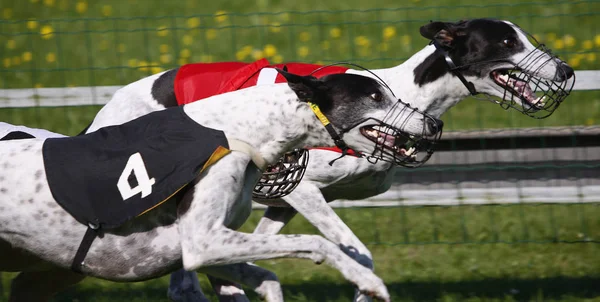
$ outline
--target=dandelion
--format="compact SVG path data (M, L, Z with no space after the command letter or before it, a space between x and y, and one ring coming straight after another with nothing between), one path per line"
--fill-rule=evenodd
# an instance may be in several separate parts
M207 40L211 40L215 39L217 35L217 31L214 29L207 29L205 35Z
M148 64L147 62L142 60L143 61L139 61L137 67L140 71L142 71L146 72L150 70L148 66Z
M47 6L51 7L54 6L55 2L55 0L44 0L43 3Z
M20 65L21 63L21 57L19 56L14 56L12 59L12 64L15 65Z
M387 52L389 49L389 44L387 42L383 42L378 45L378 50L382 52Z
M11 59L9 58L4 58L3 61L3 65L5 68L9 68L11 65Z
M299 35L299 40L302 42L306 42L310 40L311 38L311 34L308 32L301 32Z
M535 40L540 41L541 41L542 38L541 37L539 34L534 34L532 35Z
M158 66L154 66L150 68L150 70L152 74L156 74L161 72L165 70L162 67ZM153 62L152 66L157 64Z
M330 42L326 40L321 42L321 47L323 50L327 50L330 49Z
M9 49L15 49L16 47L16 41L13 39L9 39L6 43L6 48Z
M575 68L579 67L581 62L581 57L579 55L575 55L568 60L567 64L572 67Z
M325 63L323 61L319 60L314 63L317 65L325 65Z
M249 54L244 51L240 50L239 49L236 53L236 59L239 61L243 61L248 55Z
M86 12L88 7L88 6L87 2L83 1L78 1L76 4L75 9L78 13L82 14Z
M595 125L595 122L593 118L590 118L586 119L586 123L585 121L586 126L591 126Z
M329 30L331 31L329 33L332 38L337 38L341 37L341 29L336 27Z
M251 56L254 60L258 60L264 58L264 53L263 51L258 49L254 49L251 53Z
M273 33L279 33L281 30L281 23L277 22L271 22L269 26L269 31Z
M27 23L27 28L31 30L35 30L38 26L38 22L35 20L29 20Z
M172 56L169 54L161 54L159 58L159 61L163 64L167 64L171 62L172 60Z
M562 40L554 40L553 48L556 49L561 50L559 49L564 49L565 45L564 41Z
M553 41L557 40L557 36L556 33L550 32L552 33L547 33L546 36L546 41L551 42L555 42Z
M598 35L596 35L594 39L595 45L598 47L600 47L600 34Z
M589 62L595 62L597 58L595 53L589 53L587 54L586 55L586 60Z
M38 88L43 88L43 85L41 83L36 83L34 86L34 88L40 89Z
M401 39L401 42L403 46L410 46L412 41L412 37L409 35L403 35Z
M51 39L53 36L53 28L49 25L45 25L41 27L40 32L41 35L43 39Z
M193 37L189 35L185 35L182 37L182 41L184 45L188 46L192 45L193 41Z
M200 24L200 19L197 17L187 18L186 24L188 28L197 28Z
M576 42L575 38L571 35L565 35L563 38L564 43L566 47L573 47L576 43Z
M355 45L363 47L367 47L370 46L370 40L365 36L361 36L363 35L355 37L354 41Z
M32 53L28 51L27 51L22 54L22 58L23 62L28 62L32 60Z
M297 49L297 55L302 58L303 58L309 55L309 48L306 46L302 46Z
M125 53L126 49L126 47L124 43L119 43L117 47L117 51L120 53Z
M180 57L183 58L189 58L191 55L191 51L189 49L185 48L180 51Z
M264 46L263 51L264 55L269 58L272 57L277 54L277 49L274 45L270 44L268 44Z
M201 55L200 60L201 62L205 62L208 63L213 62L213 56L211 55Z
M586 40L582 42L582 48L585 50L589 50L593 48L594 46L594 45L592 40Z
M169 51L169 45L167 44L162 44L159 46L159 50L161 54L168 53Z
M169 33L169 31L166 26L161 26L157 28L157 35L160 37L164 37L168 35Z
M223 10L220 10L215 13L215 18L216 22L221 23L222 23L228 20L227 12Z
M283 62L283 56L278 54L274 56L271 61L276 64L284 63Z
M136 68L134 67L138 66L138 62L137 59L136 59L133 58L128 60L128 66L131 68Z
M395 36L396 34L396 28L393 26L388 26L383 29L383 36L384 40L389 40Z
M184 65L188 63L188 59L186 58L179 58L178 61L178 65Z
M112 15L112 10L113 12L112 6L108 5L104 5L102 8L101 12L103 16L108 17Z
M8 19L12 18L13 12L11 8L4 8L2 11L2 15L4 19Z
M289 21L290 20L290 16L289 13L285 12L286 13L281 13L278 15L279 19L285 22Z
M46 61L49 63L54 63L56 61L56 57L55 53L52 52L48 53L45 57Z

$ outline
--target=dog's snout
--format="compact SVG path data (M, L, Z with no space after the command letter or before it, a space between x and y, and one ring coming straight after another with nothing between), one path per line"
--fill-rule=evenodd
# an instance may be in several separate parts
M556 77L557 82L558 81L564 81L570 79L574 74L574 69L564 62L560 62L558 65Z
M427 124L430 135L435 135L442 131L443 125L444 124L442 120L435 118L429 118L431 119L427 119Z

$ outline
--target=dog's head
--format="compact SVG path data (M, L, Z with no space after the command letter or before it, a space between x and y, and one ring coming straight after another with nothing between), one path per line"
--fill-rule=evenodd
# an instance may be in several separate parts
M442 130L442 121L428 115L397 99L388 87L373 78L352 74L331 74L318 79L311 76L300 76L281 71L290 87L297 95L300 100L314 105L312 109L325 126L329 121L336 132L350 148L360 152L371 159L388 161L399 165L413 167L422 164L431 156L433 144L439 140ZM322 112L321 117L317 111ZM335 134L331 136L335 139Z
M549 51L543 44L539 44L533 37L511 22L489 19L476 19L459 22L432 22L419 28L421 35L434 43L438 49L437 66L447 66L453 63L457 66L442 69L433 77L429 77L424 81L432 81L448 72L461 74L473 84L475 92L497 97L495 101L507 107L513 107L533 117L543 118L550 115L569 94L574 84L574 72L572 68ZM452 62L448 63L449 58Z

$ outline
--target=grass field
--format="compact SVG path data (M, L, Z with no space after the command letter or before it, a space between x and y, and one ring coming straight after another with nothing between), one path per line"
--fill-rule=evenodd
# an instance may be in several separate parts
M545 1L409 0L337 1L229 0L213 1L179 0L165 1L7 0L0 2L0 89L38 87L123 85L150 74L188 62L236 60L252 61L264 56L273 62L286 61L322 62L351 61L373 68L392 66L400 63L428 42L418 35L418 27L433 19L455 20L474 17L495 17L514 21L539 38L576 69L600 69L600 1ZM532 205L392 208L388 209L346 209L337 211L374 253L377 273L386 281L394 301L600 301L600 205ZM486 102L469 99L444 115L445 130L578 125L596 125L600 123L600 91L575 92L554 115L544 120L535 120ZM279 274L287 301L350 301L353 288L331 268L297 260L278 260L259 263ZM53 301L165 301L167 277L142 283L122 284L92 279L56 297ZM0 121L43 128L73 135L89 124L99 107L51 108L0 109ZM297 218L284 231L288 233L315 233L305 220ZM0 301L6 301L10 274L3 273ZM243 230L252 230L262 212L255 211ZM204 291L210 295L206 281L202 279ZM249 291L254 302L259 300Z

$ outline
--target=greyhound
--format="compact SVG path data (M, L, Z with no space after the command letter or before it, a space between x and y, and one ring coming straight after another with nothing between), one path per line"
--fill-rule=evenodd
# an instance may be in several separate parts
M489 19L474 19L460 22L432 22L420 28L420 34L431 42L401 65L384 69L372 70L372 73L387 82L394 94L405 100L410 100L411 105L437 118L460 101L472 95L500 104L503 109L513 108L535 118L544 118L551 114L569 94L574 82L574 70L536 41L518 26L508 21ZM372 256L369 251L326 203L338 199L362 199L386 192L390 187L396 167L385 162L372 164L362 158L346 156L331 165L327 165L340 154L330 150L312 149L310 160L303 179L291 194L278 200L255 200L269 205L255 232L262 234L275 234L298 212L308 219L327 238L343 247L344 251L366 267L373 268ZM91 132L105 126L122 123L152 111L164 109L169 103L162 100L161 96L173 94L173 78L166 72L145 78L126 86L116 93L113 98L97 115L87 132ZM175 283L169 290L169 296L177 302L183 291ZM217 284L214 288L237 295L244 294L240 289L226 288ZM348 69L346 73L373 76L370 72ZM181 275L173 276L173 281L184 280ZM357 296L358 300L368 298Z
M11 301L45 301L53 294L89 276L116 281L139 281L158 277L182 267L189 271L198 271L252 287L268 301L282 301L279 283L271 272L245 262L273 258L304 258L331 265L363 292L388 302L389 295L383 282L370 270L354 261L335 244L319 236L305 235L270 235L248 234L235 231L248 217L251 207L251 191L266 165L277 161L284 152L300 147L344 145L377 160L395 163L403 157L412 157L406 150L431 137L438 138L439 122L400 101L380 82L360 75L336 74L319 79L281 72L289 83L254 87L208 98L200 102L152 113L122 125L107 127L92 134L71 138L8 140L0 143L0 271L20 271L11 286ZM126 204L165 196L164 203L148 212L137 209L123 220L100 205L100 211L80 212L78 207L87 206L87 200L75 198L75 208L65 205L73 197L83 196L122 207ZM203 145L194 135L201 130L216 140L215 149L205 164L185 161L185 157L172 155L179 146L187 145L194 150ZM195 165L199 167L182 180L184 190L170 183L177 174L164 178L157 175ZM115 171L102 165L113 165L114 152L125 149L125 157ZM69 181L83 184L86 188L65 184L66 167L75 165ZM185 162L166 171L161 162L181 159ZM86 167L94 164L103 167L94 178L80 171L95 171ZM113 195L123 197L110 200L102 199ZM150 153L153 161L143 161Z

